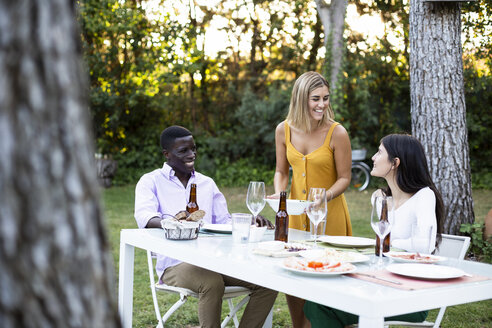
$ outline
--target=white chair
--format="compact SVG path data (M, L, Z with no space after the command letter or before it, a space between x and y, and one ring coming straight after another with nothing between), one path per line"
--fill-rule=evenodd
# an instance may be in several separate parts
M435 252L435 256L436 255L463 260L469 247L470 243L470 237L466 236L460 236L454 235L442 234L442 240L437 251ZM433 322L426 321L418 323L407 322L403 321L385 321L385 328L391 325L395 325L409 327L431 327L438 328L440 325L443 318L446 308L445 306L440 309L435 321Z
M470 237L444 234L442 234L442 240L438 250L434 253L436 255L463 260L469 247L470 243ZM426 321L422 322L391 321L385 321L384 324L385 327L393 326L416 327L430 327L439 328L445 312L446 308L445 306L440 309L435 321L433 322ZM354 328L358 327L357 323L349 326L350 328Z
M148 251L147 250L148 266L150 281L150 288L151 288L155 312L158 322L157 328L164 328L164 324L175 311L185 303L189 297L193 297L198 298L198 294L189 289L176 287L163 284L159 284L157 278L157 284L154 275L154 264L152 252ZM236 315L237 311L243 307L249 300L251 291L245 287L235 286L226 286L224 291L223 300L227 300L230 312L222 322L220 327L225 328L232 318L236 328L239 326L239 321ZM180 299L169 308L165 314L161 318L157 296L157 290L180 295ZM232 300L232 298L244 296L235 306Z

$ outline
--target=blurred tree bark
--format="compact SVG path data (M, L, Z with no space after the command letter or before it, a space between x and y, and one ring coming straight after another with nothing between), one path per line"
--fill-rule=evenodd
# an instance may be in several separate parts
M343 36L345 20L347 4L347 0L333 0L329 3L325 0L315 0L319 16L324 28L324 43L327 53L325 57L325 64L328 69L330 88L334 90L339 88L338 83L339 74L342 70L342 66L345 49L343 40Z
M467 131L462 59L460 3L456 2L424 2L418 0L410 2L410 83L412 132L422 143L426 152L432 177L442 195L447 214L444 224L444 233L457 234L461 223L472 223L474 219L473 202L471 190L471 174Z
M104 227L94 160L93 140L90 136L90 117L87 102L87 90L86 71L82 68L80 34L75 23L76 2L59 0L0 0L0 151L2 157L0 167L0 327L120 327L115 298L113 269Z

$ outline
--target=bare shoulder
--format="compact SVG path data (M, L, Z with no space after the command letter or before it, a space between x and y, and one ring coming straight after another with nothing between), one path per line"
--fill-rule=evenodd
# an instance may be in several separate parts
M284 133L285 129L285 121L283 121L279 123L276 128L276 133L280 133L278 132Z
M282 122L278 124L275 130L275 136L277 140L284 140L285 138L285 127L284 122L286 121L282 121Z
M333 132L333 136L336 137L343 138L347 137L348 139L348 133L344 127L340 124L339 124L334 128ZM335 124L334 122L333 124Z
M341 125L339 124L334 128L333 133L331 139L330 145L334 150L337 149L344 151L350 151L350 141L347 130Z

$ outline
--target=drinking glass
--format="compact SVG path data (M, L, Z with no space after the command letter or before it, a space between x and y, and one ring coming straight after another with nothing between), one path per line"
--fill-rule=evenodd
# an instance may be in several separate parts
M383 263L383 242L385 237L390 233L393 221L394 215L394 211L393 198L389 196L376 196L373 201L373 205L371 215L371 226L380 239L380 248L377 265L378 267L382 267Z
M246 198L246 204L249 210L253 216L252 224L256 224L256 219L257 215L261 212L265 205L265 187L264 182L260 181L251 181L249 184L248 190Z
M248 243L249 239L252 216L251 214L243 213L231 213L232 221L232 232L233 242L237 244L244 244Z
M313 224L315 233L314 234L314 244L315 242L314 248L317 248L317 232L319 223L324 220L327 214L327 207L326 192L325 188L310 188L309 194L307 199L309 203L306 208L306 212L310 220Z

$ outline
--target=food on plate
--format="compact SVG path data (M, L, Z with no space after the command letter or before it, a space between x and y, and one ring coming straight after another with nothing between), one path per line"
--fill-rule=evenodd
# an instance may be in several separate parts
M430 255L421 254L417 252L417 253L400 253L392 252L389 257L412 261L421 262L427 262L425 263L432 262L437 262L439 261L439 257L437 257Z
M313 260L302 258L290 257L284 260L284 266L290 268L303 271L312 272L346 272L351 271L355 269L354 265L350 263L346 263L338 261L322 260Z
M300 243L286 243L285 242L284 247L288 252L296 252L304 250L311 249L311 247Z
M260 255L276 257L286 257L296 255L297 252L310 249L310 246L299 243L287 243L279 241L267 241L258 243L257 247L253 251L253 253Z
M328 248L324 249L319 249L307 250L299 253L299 255L305 258L312 260L334 261L347 262L361 262L366 261L370 258L362 254L355 252L339 251L332 248Z

